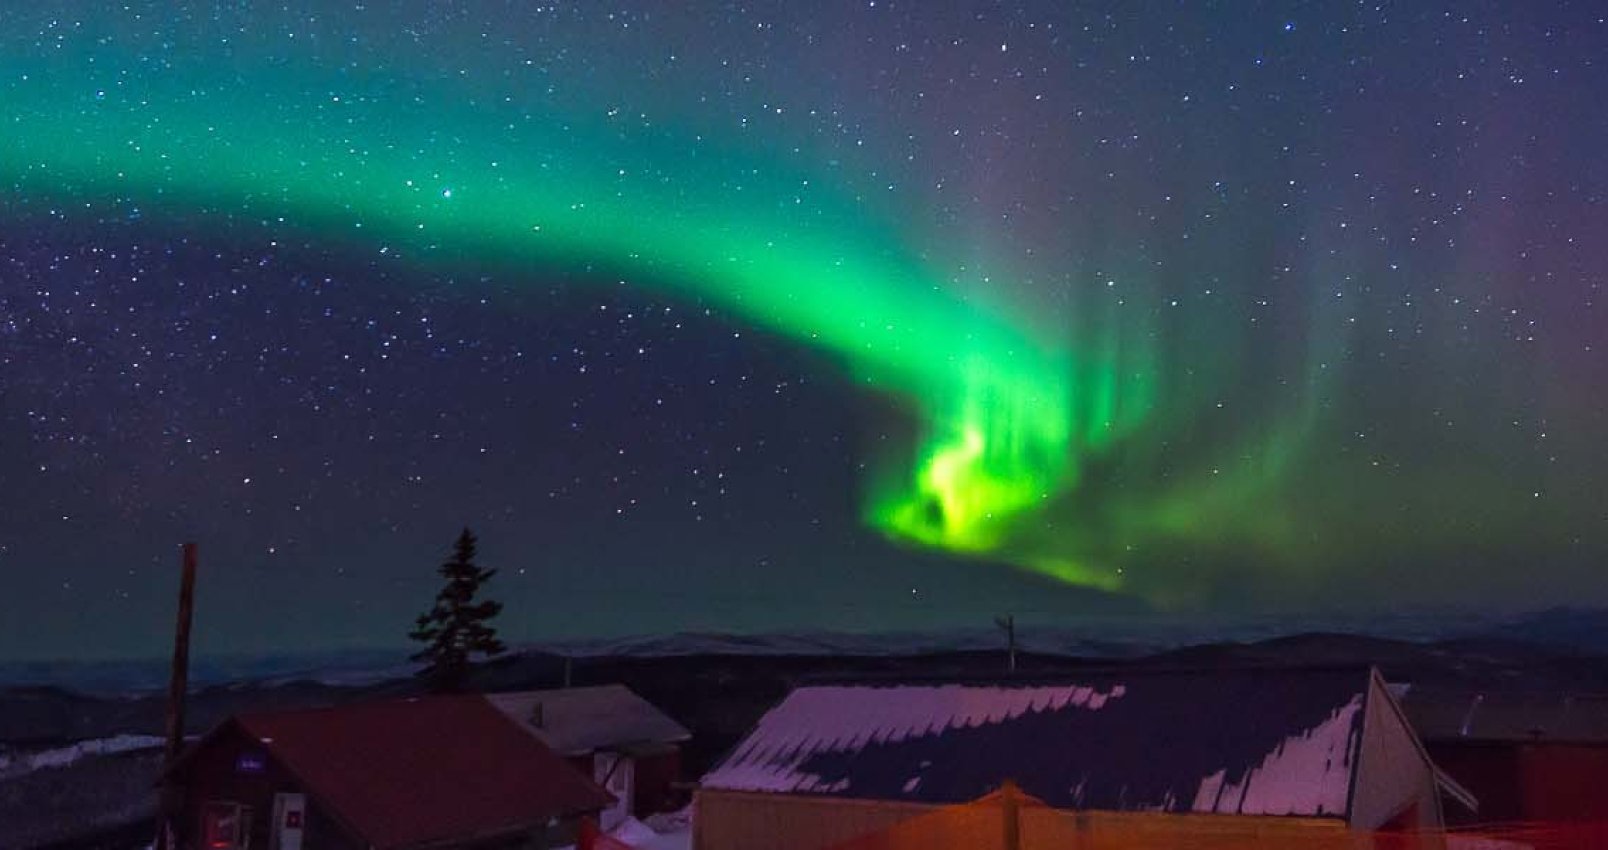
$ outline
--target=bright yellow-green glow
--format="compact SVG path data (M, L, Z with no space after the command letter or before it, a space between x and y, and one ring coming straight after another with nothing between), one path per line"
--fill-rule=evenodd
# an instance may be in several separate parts
M1123 584L1116 562L1086 554L1107 551L1102 541L1088 539L1088 527L1054 528L1046 513L1076 492L1083 464L1098 461L1145 420L1154 403L1155 375L1147 357L1124 357L1113 333L1107 333L1108 344L1081 364L1070 354L1038 363L1005 354L972 356L956 362L948 392L922 399L926 430L909 467L896 466L873 484L868 519L895 537L950 550L991 556L1066 582L1112 589ZM1023 363L1034 363L1034 369L1022 371Z
M1011 523L1042 504L1051 494L1070 484L1070 403L1063 378L1052 369L1029 378L998 370L987 357L972 357L956 370L960 383L951 399L930 400L929 432L908 482L892 484L872 505L871 519L890 532L922 543L975 553L992 552L1008 536Z

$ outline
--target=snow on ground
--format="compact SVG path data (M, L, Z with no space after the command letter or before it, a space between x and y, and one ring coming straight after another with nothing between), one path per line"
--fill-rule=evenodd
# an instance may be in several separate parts
M689 828L678 832L657 834L654 838L643 844L633 845L639 850L690 850L692 843L692 833Z
M693 809L689 806L681 811L649 816L648 821L649 826L657 835L646 843L638 846L639 850L691 850Z
M691 834L690 824L682 824L678 827L672 827L671 831L661 832L634 818L629 818L609 832L612 838L639 850L686 850L690 848Z
M0 757L0 776L10 777L46 768L59 768L71 765L86 757L108 755L157 748L164 745L164 738L146 735L120 734L110 737L80 741L68 746L29 753L15 753Z
M635 850L690 850L692 843L692 817L690 808L679 812L651 815L646 824L632 816L607 832L610 838ZM573 845L556 850L577 850Z

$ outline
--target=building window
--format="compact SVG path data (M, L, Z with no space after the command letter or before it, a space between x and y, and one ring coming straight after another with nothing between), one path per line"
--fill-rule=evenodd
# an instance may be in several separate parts
M250 842L251 808L231 801L209 801L203 809L202 837L204 850L248 850Z

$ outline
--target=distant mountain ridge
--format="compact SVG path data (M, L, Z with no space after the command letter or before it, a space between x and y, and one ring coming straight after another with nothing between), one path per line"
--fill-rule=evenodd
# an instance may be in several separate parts
M1486 630L1482 636L1501 638L1545 646L1556 649L1581 651L1596 654L1608 654L1608 609L1595 609L1556 607L1517 618Z
M1239 620L1231 623L1086 619L1071 627L1023 624L1017 633L1020 650L1048 655L1124 659L1206 644L1256 643L1307 633L1322 632L1414 642L1491 640L1538 645L1558 651L1608 655L1608 610L1563 607L1503 618L1451 612L1411 613L1361 618ZM920 632L852 633L807 631L764 634L695 632L539 643L519 647L520 651L584 658L641 658L691 656L832 656L890 657L1002 649L1004 635L993 627ZM192 663L191 681L198 686L241 684L271 685L299 680L337 686L365 686L408 676L413 670L406 647L224 657L198 656ZM121 661L56 661L0 662L0 689L43 687L100 695L141 694L166 687L166 659L134 659Z

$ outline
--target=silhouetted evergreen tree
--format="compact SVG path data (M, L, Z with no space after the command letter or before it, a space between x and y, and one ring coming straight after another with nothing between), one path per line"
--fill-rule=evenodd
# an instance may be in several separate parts
M478 654L489 658L503 653L507 648L496 636L495 628L487 623L501 611L503 605L495 601L474 599L482 587L498 571L479 567L475 564L476 538L466 527L457 540L451 558L440 566L439 573L447 581L437 595L432 609L419 616L409 638L425 643L425 648L412 656L413 660L427 663L419 675L428 681L431 691L454 692L465 687L472 664L471 657Z

